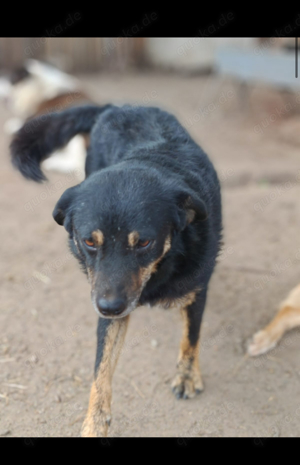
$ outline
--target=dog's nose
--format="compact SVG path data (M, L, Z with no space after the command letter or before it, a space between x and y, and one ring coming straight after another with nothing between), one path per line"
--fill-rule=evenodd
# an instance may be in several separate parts
M122 313L125 309L126 307L126 303L123 299L117 298L118 299L108 300L103 298L99 298L97 303L98 305L99 310L102 314L106 316L109 315L118 315Z

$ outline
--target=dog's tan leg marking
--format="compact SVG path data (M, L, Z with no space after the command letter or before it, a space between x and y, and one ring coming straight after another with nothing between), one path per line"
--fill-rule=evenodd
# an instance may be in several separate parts
M129 320L129 316L124 318L113 320L108 329L105 339L105 345L102 358L94 381L91 390L89 405L87 415L83 424L81 432L81 436L86 437L106 437L111 420L111 403L112 391L111 389L113 373L120 353L122 348Z
M188 306L194 302L195 298L195 293L191 293L186 299L184 304L181 309L181 312L183 320L183 331L177 365L177 373L172 383L172 389L176 397L178 398L182 397L186 399L188 398L192 398L203 390L203 386L200 369L199 360L199 338L195 345L191 345L189 338L189 321L187 311Z
M300 326L300 284L291 291L286 300L282 303L279 311L275 317L265 328L254 335L252 343L249 345L248 350L249 355L256 356L264 353L274 348L285 332L297 326Z

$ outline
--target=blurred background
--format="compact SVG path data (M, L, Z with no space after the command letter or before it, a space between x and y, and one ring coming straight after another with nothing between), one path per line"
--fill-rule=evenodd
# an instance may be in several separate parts
M217 57L219 49L234 47L238 50L242 50L246 52L254 52L256 56L267 55L275 51L280 55L295 51L295 39L288 37L254 38L206 38L201 36L186 38L150 38L144 37L134 38L130 37L106 38L66 38L62 37L26 38L0 38L0 67L5 69L19 66L25 59L32 58L44 60L57 66L67 72L76 73L86 73L113 70L121 70L151 68L171 69L181 71L193 72L216 69Z
M159 106L173 113L209 155L217 170L222 187L224 223L224 247L212 280L201 335L201 361L205 390L197 399L178 402L171 393L169 384L174 373L181 331L180 315L175 312L142 308L134 313L114 379L112 436L299 436L299 359L300 335L296 329L269 354L254 359L246 356L247 345L252 336L273 317L279 303L300 279L300 79L296 77L295 38L205 38L200 34L196 38L61 38L0 38L0 124L1 172L0 215L1 219L0 384L0 436L78 436L88 401L95 353L97 317L90 301L90 289L75 260L68 251L66 232L52 220L52 209L65 189L81 181L84 158L63 154L46 166L48 181L42 184L26 181L10 164L9 145L13 132L30 116L86 102Z

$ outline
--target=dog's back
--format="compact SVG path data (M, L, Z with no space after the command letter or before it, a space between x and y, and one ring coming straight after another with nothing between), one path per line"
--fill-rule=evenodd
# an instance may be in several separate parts
M215 227L221 220L220 185L213 165L203 150L196 144L188 133L173 115L156 107L142 107L125 105L121 107L111 106L104 112L100 114L91 132L91 145L87 156L86 171L87 176L98 170L126 160L140 166L158 167L168 180L173 178L176 183L181 181L203 198L214 211Z

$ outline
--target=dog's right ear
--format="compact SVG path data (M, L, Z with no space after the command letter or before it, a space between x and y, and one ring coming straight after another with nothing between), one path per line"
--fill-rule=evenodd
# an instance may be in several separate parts
M73 186L75 187L68 188L63 194L60 198L55 207L52 215L54 219L59 225L63 225L67 231L71 234L72 228L72 204L75 197L78 186Z

